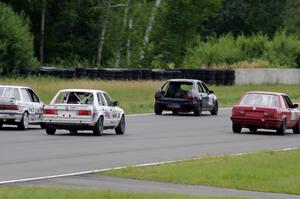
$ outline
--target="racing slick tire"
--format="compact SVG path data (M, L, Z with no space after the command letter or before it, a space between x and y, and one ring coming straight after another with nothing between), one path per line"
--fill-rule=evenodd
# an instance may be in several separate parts
M194 108L194 112L193 110L195 116L200 116L202 111L202 103L197 104Z
M2 120L0 120L0 129L2 129L3 125L4 124Z
M256 133L257 132L257 128L254 127L250 127L249 130L251 132Z
M282 122L281 126L277 129L278 136L279 135L284 135L286 130L286 126L287 122L285 118Z
M119 135L123 135L125 133L126 125L125 121L125 117L123 114L118 125L115 129L116 134Z
M98 136L104 135L103 134L103 128L104 130L103 123L103 117L101 116L98 120L96 124L93 129L93 135Z
M56 128L49 126L46 125L45 128L47 134L50 135L54 135L56 131Z
M156 103L155 102L154 111L156 115L161 115L163 110L162 109L160 105Z
M240 125L236 124L232 124L232 131L235 133L241 133L242 128L241 127Z
M300 134L300 120L299 120L296 125L293 129L293 133L296 134Z
M211 115L218 115L218 111L219 107L218 106L218 102L216 101L215 105L212 111L210 111L211 113Z
M20 123L17 124L18 128L18 129L23 130L24 130L28 129L29 123L29 117L28 112L24 112Z

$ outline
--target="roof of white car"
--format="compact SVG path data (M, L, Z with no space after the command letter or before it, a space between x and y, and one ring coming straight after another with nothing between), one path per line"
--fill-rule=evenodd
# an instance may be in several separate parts
M60 90L60 92L106 92L102 90L88 89L62 89L64 90Z
M197 81L202 82L201 80L191 79L170 79L166 81L179 82L199 82Z
M13 88L21 88L32 89L30 87L20 86L4 85L0 85L0 87Z

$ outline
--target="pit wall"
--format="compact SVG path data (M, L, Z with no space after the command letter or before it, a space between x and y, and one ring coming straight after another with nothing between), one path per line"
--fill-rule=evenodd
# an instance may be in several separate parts
M300 84L300 69L235 69L235 84L239 85L248 84L288 84L286 85Z

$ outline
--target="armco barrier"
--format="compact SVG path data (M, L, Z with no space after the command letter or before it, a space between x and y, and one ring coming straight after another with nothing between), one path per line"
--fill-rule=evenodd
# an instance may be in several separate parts
M37 70L21 69L23 70L18 71L18 75L25 76L29 75L48 76L53 76L63 78L86 78L91 79L114 80L157 80L176 79L180 78L191 79L196 79L201 80L209 84L226 85L230 85L234 84L235 80L235 70L226 70L204 69L178 69L174 70L154 69L126 69L104 68L78 68L74 69L70 68L43 67Z

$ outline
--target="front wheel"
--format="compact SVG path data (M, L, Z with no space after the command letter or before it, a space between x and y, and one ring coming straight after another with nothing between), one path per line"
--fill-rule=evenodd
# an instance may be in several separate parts
M21 121L18 125L18 129L23 130L24 130L28 129L29 123L29 116L27 112L24 112L23 116L22 117Z
M211 115L217 115L218 113L218 108L219 110L218 106L218 102L216 101L215 105L212 111L210 111L211 113Z
M287 122L285 118L282 122L281 126L277 129L277 133L280 135L284 135L286 130L286 124Z
M240 125L236 124L232 124L232 129L234 133L241 133L242 128L241 127Z
M93 135L97 136L101 136L103 133L103 117L100 117L97 122L95 126L94 127L93 131Z
M160 105L156 103L155 102L154 111L156 115L161 115L163 110L162 109Z
M115 128L115 131L117 135L123 135L125 133L126 125L125 121L125 117L123 114L122 116L118 126Z
M299 120L296 125L293 129L293 133L296 134L300 134L300 120Z
M194 115L196 116L200 116L202 111L202 104L200 103L198 104L194 107Z

